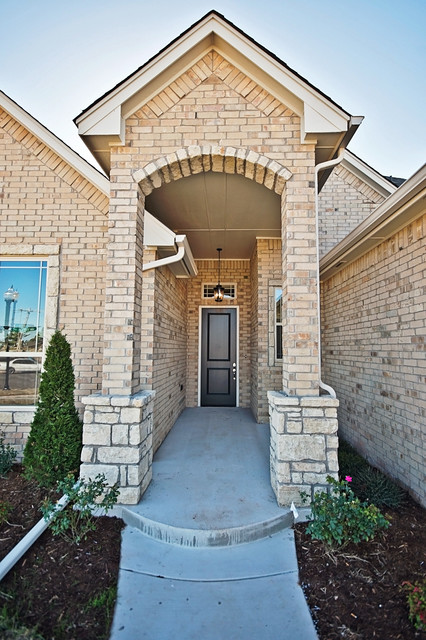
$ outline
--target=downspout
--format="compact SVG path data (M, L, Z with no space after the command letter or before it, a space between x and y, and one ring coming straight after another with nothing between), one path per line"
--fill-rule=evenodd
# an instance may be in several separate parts
M171 256L157 260L147 263L142 266L142 271L146 271L151 269L156 268L176 262L182 260L185 254L185 250L184 241L185 236L176 236L175 243L178 249L177 253Z
M47 519L43 518L39 520L39 521L9 553L4 557L0 563L0 582L26 552L36 541L47 528L54 517L56 512L64 509L67 505L69 501L69 497L65 493L56 504L55 510Z
M318 360L319 382L319 387L330 394L331 398L336 398L336 393L333 388L322 381L321 348L321 309L320 304L321 300L320 289L319 249L319 204L318 181L318 175L321 170L333 167L340 163L343 160L345 149L340 149L338 157L329 161L321 163L315 166L315 207L316 229L317 262L316 266L317 278L317 311L318 333Z

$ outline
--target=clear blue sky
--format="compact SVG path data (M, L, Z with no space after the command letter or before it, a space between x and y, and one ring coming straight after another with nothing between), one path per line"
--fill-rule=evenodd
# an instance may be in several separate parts
M0 0L1 37L0 42L0 88L85 158L92 159L78 136L72 119L91 103L128 75L211 9L215 9L276 55L353 115L364 115L365 119L350 145L351 150L383 174L408 177L425 162L426 140L425 110L426 28L426 0L272 0L264 2L246 0L206 1L83 0Z

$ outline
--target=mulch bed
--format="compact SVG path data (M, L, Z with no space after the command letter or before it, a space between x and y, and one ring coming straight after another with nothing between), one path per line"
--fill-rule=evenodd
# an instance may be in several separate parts
M100 640L108 638L119 568L122 521L116 518L102 517L97 519L97 529L78 545L71 544L47 530L2 581L0 588L0 608L6 606L10 615L18 617L19 623L31 629L36 628L42 637L48 640ZM13 507L4 523L0 525L0 558L4 557L42 516L39 507L47 492L25 480L18 465L4 478L0 478L0 502L7 502ZM59 494L54 494L56 500Z
M426 640L426 634L415 631L408 619L406 597L399 587L405 580L412 581L424 578L426 563L426 511L409 498L397 511L388 511L392 518L392 526L372 542L346 546L343 550L331 553L322 544L306 535L306 525L300 523L295 529L301 582L321 640ZM44 640L107 640L114 600L98 598L98 606L93 604L93 597L112 592L116 585L119 567L121 519L105 517L99 519L97 530L76 547L46 531L0 584L0 609L5 605L18 616L19 623L30 628L36 627ZM0 478L0 502L8 502L13 508L4 524L0 525L0 558L6 554L41 517L39 506L46 493L25 480L18 465L4 478Z
M320 541L313 540L306 533L306 524L296 525L296 541L301 583L321 640L345 639L350 640L425 640L426 633L416 632L408 619L408 610L405 593L400 589L403 582L424 579L426 572L426 511L408 497L403 505L396 510L385 510L391 517L391 527L370 542L346 545L341 551L329 552Z

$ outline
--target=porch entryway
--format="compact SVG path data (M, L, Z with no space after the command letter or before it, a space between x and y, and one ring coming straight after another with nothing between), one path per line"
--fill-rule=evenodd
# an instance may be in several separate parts
M266 531L272 532L289 525L292 520L291 512L278 506L270 481L269 454L269 424L256 424L250 409L215 407L185 408L154 457L152 470L154 478L138 505L123 507L123 517L125 521L162 540L177 540L188 539L186 544L192 546L215 546L229 540L248 541L264 536Z

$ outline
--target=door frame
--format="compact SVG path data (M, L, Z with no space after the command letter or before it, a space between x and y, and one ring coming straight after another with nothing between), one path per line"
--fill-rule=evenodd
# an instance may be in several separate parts
M201 391L202 351L202 309L213 309L216 307L212 305L199 305L199 315L198 358L198 381L197 385L198 391L197 407L201 407ZM226 305L219 308L224 309L231 308L236 310L236 360L237 368L236 391L236 402L235 406L239 408L239 339L240 335L239 328L239 305Z

